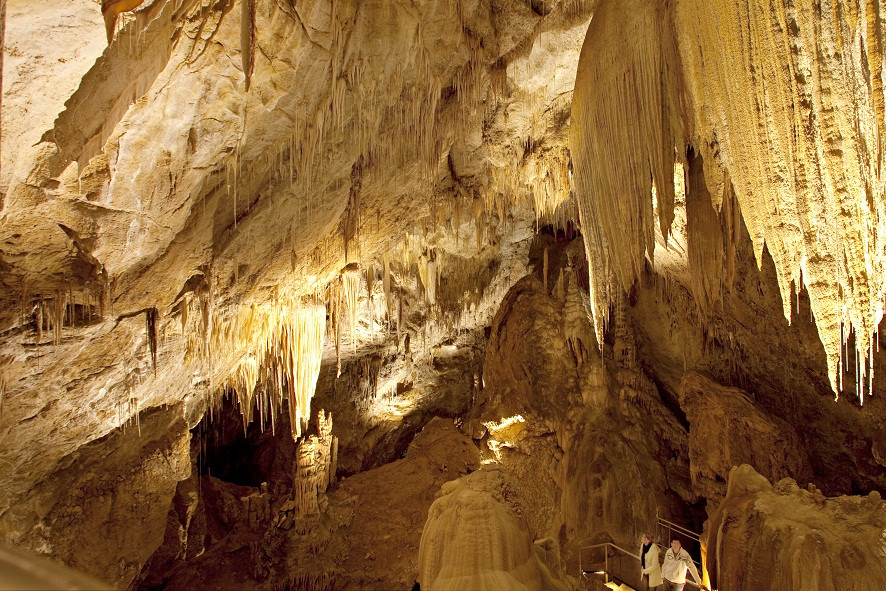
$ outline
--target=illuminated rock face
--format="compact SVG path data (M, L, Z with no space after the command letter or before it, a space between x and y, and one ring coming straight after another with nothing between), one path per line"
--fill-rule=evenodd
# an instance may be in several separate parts
M434 590L479 589L496 589L541 590L541 578L528 533L502 495L502 476L495 472L481 471L444 485L430 510L424 529L419 557L419 581L423 588Z
M47 553L120 586L403 588L419 578L431 588L473 584L560 589L581 545L611 539L630 547L660 513L697 528L725 493L724 481L734 463L749 462L771 479L787 476L839 494L886 487L885 391L861 365L836 371L845 339L868 352L883 304L883 19L876 2L842 2L817 8L696 0L420 1L406 6L382 0L8 1L0 214L0 529L4 541ZM232 427L239 456L224 473L202 450L206 440L233 440ZM860 410L853 395L832 403L831 384L876 390ZM102 24L101 4L118 19L109 46ZM792 327L783 319L803 273ZM243 498L261 498L261 511L243 511ZM320 408L335 412L335 427L316 419ZM252 458L249 484L232 480Z
M886 505L877 491L865 496L825 498L819 490L801 488L790 478L772 484L746 464L732 469L725 499L712 515L705 534L708 553L707 569L711 575L713 584L722 589L748 590L753 589L807 589L830 590L847 589L872 590L881 588L886 572L886 561L883 556L884 530L886 526Z
M808 288L819 335L827 353L829 377L835 393L842 389L840 363L856 364L856 373L869 379L886 292L884 265L884 121L882 32L885 18L877 3L854 1L821 8L780 2L763 8L731 0L704 2L682 0L674 3L603 1L590 26L577 75L572 146L588 250L592 264L595 311L598 329L616 289L626 291L641 276L645 257L652 258L656 224L666 237L674 215L670 171L674 161L686 162L690 145L703 163L703 173L687 184L687 209L706 197L718 211L735 199L751 235L758 264L762 264L764 245L774 260L786 316L790 317L791 284ZM699 300L709 286L727 282L722 265L699 264L692 271L692 288ZM723 241L711 224L689 218L688 237L722 250ZM872 385L860 378L856 394L861 400ZM845 350L850 333L854 333L855 352ZM653 182L658 192L655 206L651 195Z
M29 119L27 136L5 136L3 174L12 171L3 205L2 325L7 328L35 323L38 308L63 315L59 345L44 357L49 373L33 381L34 359L21 348L36 341L36 333L7 341L3 427L13 434L0 473L10 484L0 497L2 509L32 480L44 477L54 461L132 417L136 409L185 400L190 423L227 386L235 387L245 403L244 413L274 427L272 418L291 394L294 435L306 417L319 358L316 345L306 348L287 338L290 312L323 304L332 313L331 283L347 262L357 265L372 298L374 267L387 265L394 278L390 304L368 323L334 323L331 338L344 326L367 342L411 313L401 302L418 298L429 312L437 300L444 328L490 315L478 309L491 246L525 243L536 202L540 219L569 217L555 210L569 194L564 133L571 79L591 7L575 4L542 17L527 6L484 2L424 4L415 12L353 2L257 5L253 84L247 93L239 63L241 10L189 1L142 2L88 72L59 70L66 83L45 96L48 115ZM67 19L56 3L30 4L30 14L11 5L9 25ZM158 364L145 363L145 332L138 329L145 310L157 310ZM6 107L14 107L16 97L41 95L39 81L23 75L7 92ZM19 422L57 397L59 387L73 403L53 406L24 428ZM93 9L91 35L102 45L99 4L86 2L82 10ZM414 265L423 260L419 278L432 268L438 277L424 288L416 288ZM46 437L46 455L25 445L30 432ZM61 91L70 94L65 107L52 102ZM74 402L74 389L90 400L90 406ZM251 386L278 390L270 400ZM546 40L536 52L530 42L536 37ZM324 332L319 322L311 322L311 334ZM264 403L251 416L252 400Z

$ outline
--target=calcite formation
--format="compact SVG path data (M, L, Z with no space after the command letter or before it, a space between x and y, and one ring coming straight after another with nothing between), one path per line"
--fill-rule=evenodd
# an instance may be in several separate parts
M470 0L393 3L380 0L0 0L7 10L0 180L0 525L3 541L53 556L123 588L396 588L568 589L582 546L606 541L632 548L660 515L698 531L707 520L709 565L722 587L762 585L757 570L786 586L831 590L840 577L862 588L881 575L882 510L874 490L884 487L886 390L873 379L884 300L884 16L877 0L755 4L733 0ZM798 572L789 555L820 565L818 579ZM764 486L741 463L780 483ZM834 402L830 391L858 392ZM829 557L815 563L820 541ZM835 530L852 543L828 539Z
M443 485L429 512L428 520L424 527L419 555L418 580L423 588L434 590L459 589L469 588L483 590L492 589L542 590L541 572L528 533L502 495L503 484L501 474L482 470ZM559 585L550 588L567 589L565 581L558 581Z
M578 70L573 110L572 145L579 199L592 274L594 313L598 332L614 299L642 277L646 258L654 260L656 226L667 240L674 215L674 186L670 172L675 162L704 170L690 178L686 188L688 212L713 205L715 212L731 206L733 197L752 237L758 265L762 265L764 247L775 263L786 318L790 318L792 286L806 288L827 358L831 386L838 395L842 388L841 363L855 367L858 399L871 390L872 358L878 347L877 332L886 299L883 247L886 206L882 170L884 127L883 82L886 72L881 45L885 18L876 1L833 2L821 7L777 3L763 7L735 1L622 2L602 1L589 28ZM695 258L691 279L693 290L704 305L726 280L722 264ZM689 216L688 240L707 241L708 257L729 248L729 236L722 236L710 217Z
M326 493L329 486L334 482L337 470L338 440L332 433L332 417L321 410L318 416L318 434L303 438L296 447L296 460L295 473L293 478L295 509L298 517L316 517L327 504Z
M883 533L886 526L886 505L878 492L865 496L827 498L813 486L802 488L790 478L773 484L746 464L731 469L726 497L711 515L705 540L707 547L707 571L715 588L743 590L795 588L829 590L845 589L870 590L879 589L886 574L886 562L883 555Z

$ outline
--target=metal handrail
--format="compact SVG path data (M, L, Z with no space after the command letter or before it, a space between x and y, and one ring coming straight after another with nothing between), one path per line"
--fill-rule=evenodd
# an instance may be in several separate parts
M683 536L701 545L700 534L692 531L685 527L661 517L658 509L656 509L656 513L657 527L666 528L667 530L668 544L663 544L663 536L657 536L661 540L656 542L658 546L661 550L666 551L669 546L670 541L672 537L671 533L673 532ZM702 566L701 562L691 558L692 561L696 566L699 572L702 572ZM657 530L656 534L660 534Z
M585 573L590 571L585 571L582 560L584 551L592 550L602 548L606 548L604 555L604 570L602 571L608 584L609 577L618 578L610 572L609 565L609 554L608 550L611 548L634 559L639 563L641 559L639 555L634 553L611 542L606 542L579 548L579 574L582 579L587 578ZM686 583L696 588L700 588L700 583L687 578Z
M696 541L700 542L700 534L699 534L666 519L665 519L658 514L658 510L656 510L657 516L657 521L661 524L667 525L669 529L673 529L686 536L691 538Z
M587 579L586 573L592 571L585 571L582 558L585 551L593 550L601 548L605 548L604 557L604 568L602 572L604 575L605 583L609 583L609 578L614 575L610 572L609 563L609 554L608 550L611 548L631 557L639 562L641 557L611 542L606 542L589 546L579 548L579 574L582 579Z

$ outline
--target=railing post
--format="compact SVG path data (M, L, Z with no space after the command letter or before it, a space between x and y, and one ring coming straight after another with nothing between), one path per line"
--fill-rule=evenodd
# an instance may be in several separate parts
M608 554L609 547L607 544L604 548L604 568L605 572L604 577L606 583L610 582L609 581L609 577Z

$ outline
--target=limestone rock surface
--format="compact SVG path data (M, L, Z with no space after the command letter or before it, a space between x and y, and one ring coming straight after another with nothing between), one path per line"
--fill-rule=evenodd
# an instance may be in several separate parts
M689 441L689 454L693 488L699 494L712 500L722 497L726 491L726 482L733 467L748 464L772 482L789 477L805 483L810 475L806 455L800 439L791 425L775 417L770 417L756 407L750 395L737 388L727 388L696 372L688 372L682 379L679 393L681 406L690 422Z
M434 590L476 589L481 590L508 589L523 590L570 589L565 580L546 581L549 586L543 586L538 556L544 556L535 550L526 528L503 496L503 477L497 470L481 470L444 485L430 509L423 532L419 560L419 581L423 588Z
M708 553L707 569L715 588L743 591L747 590L806 589L820 591L851 589L862 591L880 589L886 577L886 559L883 548L883 533L886 526L886 505L877 491L864 496L824 497L818 489L803 490L790 478L772 484L747 464L731 469L726 498L711 514L706 534Z
M179 482L190 474L189 434L181 414L181 405L144 413L139 422L80 448L57 465L50 477L24 495L0 520L0 528L15 535L15 543L24 548L54 557L73 567L119 588L128 586L164 539L164 524Z
M3 66L2 136L2 157L0 161L0 187L7 188L13 173L12 168L40 142L41 134L52 126L55 119L64 108L64 103L77 88L82 77L90 69L107 44L97 33L102 27L101 15L94 0L7 0Z

